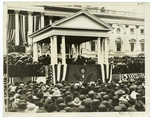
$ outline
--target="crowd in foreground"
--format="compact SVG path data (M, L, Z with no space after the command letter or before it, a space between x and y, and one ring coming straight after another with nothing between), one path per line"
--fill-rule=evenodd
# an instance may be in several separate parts
M138 78L136 79L119 81L115 80L110 83L103 83L100 79L96 81L86 82L69 83L66 81L58 82L54 85L49 85L42 82L38 83L35 81L30 81L26 83L20 82L16 82L13 86L11 83L8 87L8 98L5 99L5 104L6 104L5 108L6 112L13 112L34 113L38 113L61 112L123 112L127 111L128 112L145 111L145 82L143 78Z

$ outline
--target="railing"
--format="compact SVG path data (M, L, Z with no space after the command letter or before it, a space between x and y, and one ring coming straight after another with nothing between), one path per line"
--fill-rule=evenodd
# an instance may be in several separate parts
M129 11L119 11L113 10L101 9L98 7L92 7L90 6L86 7L82 7L80 4L79 6L75 5L71 5L69 6L68 4L68 7L73 7L78 8L76 7L86 9L88 11L92 13L102 13L112 15L126 16L139 17L144 17L144 13L128 12Z
M125 11L121 11L109 10L95 9L87 9L89 12L94 13L100 13L112 15L124 16L135 17L140 17L144 18L144 14L142 13L129 12Z

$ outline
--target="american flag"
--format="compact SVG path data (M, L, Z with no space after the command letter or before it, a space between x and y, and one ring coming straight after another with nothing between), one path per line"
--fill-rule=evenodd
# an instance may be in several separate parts
M22 43L25 44L28 42L28 17L27 15L23 15L19 14L19 41L21 45ZM14 43L15 41L15 14L8 14L8 21L7 36L7 41L10 43ZM40 24L40 15L36 15L38 16L33 16L33 32L34 32L40 29L41 25Z
M26 29L27 25L26 27L27 22L26 24L26 19L27 19L25 15L19 15L19 31L20 35L19 33L20 37L20 42L24 42L23 43L24 46L27 42L27 33Z
M8 17L8 24L7 35L7 39L8 43L10 43L14 41L15 35L15 18L14 14L9 14Z

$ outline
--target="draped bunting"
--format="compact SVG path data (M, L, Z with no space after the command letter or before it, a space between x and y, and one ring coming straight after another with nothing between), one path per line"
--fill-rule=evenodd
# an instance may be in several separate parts
M56 65L52 65L53 71L53 75L54 83L55 85L56 81L59 81L60 82L65 80L66 78L67 66L65 63L64 65L58 64L54 64Z
M22 43L23 41L23 44L26 44L27 42L28 28L28 17L25 15L19 15L19 36L20 34L19 39ZM8 17L8 26L7 35L7 39L9 43L15 40L15 15L13 14L9 14Z
M103 83L107 82L111 82L112 80L112 65L108 65L108 66L107 68L106 64L92 65L71 65L63 64L65 65L58 64L54 64L56 65L52 65L53 69L53 75L54 83L55 85L56 81L60 81L59 82L66 80L65 81L71 82L86 81L94 81L100 79L104 82Z
M9 43L13 41L15 37L15 18L14 14L9 14L8 17L8 23L7 36L7 40Z
M49 77L47 76L52 76L52 80L55 85L56 81L62 82L63 81L73 82L86 81L95 81L99 79L100 79L104 82L103 83L107 82L111 82L112 80L112 65L108 65L108 71L106 68L106 64L90 65L74 65L60 64L56 64L54 65L44 66L40 65L36 65L20 66L9 66L8 73L9 73L9 77L18 77L22 78L25 77L40 76L44 76Z
M24 42L23 43L24 46L27 42L26 38L27 39L26 37L28 36L26 36L25 27L25 16L23 15L19 15L19 29L20 37L20 41Z
M28 17L27 15L23 15L19 14L19 40L20 44L21 44L25 45L28 41ZM15 39L15 15L13 14L9 14L8 17L8 21L7 36L7 40L9 43L14 41ZM33 32L34 32L40 29L41 27L40 21L40 17L38 14L37 16L33 16Z
M34 32L40 29L41 25L40 24L40 16L38 14L37 16L33 16L33 32Z

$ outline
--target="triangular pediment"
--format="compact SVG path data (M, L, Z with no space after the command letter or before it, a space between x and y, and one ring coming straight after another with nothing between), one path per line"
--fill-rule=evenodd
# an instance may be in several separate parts
M78 12L68 17L62 19L58 21L51 25L55 27L73 28L86 29L92 29L107 30L112 30L112 27L108 24L99 19L93 15L85 11L82 11Z

